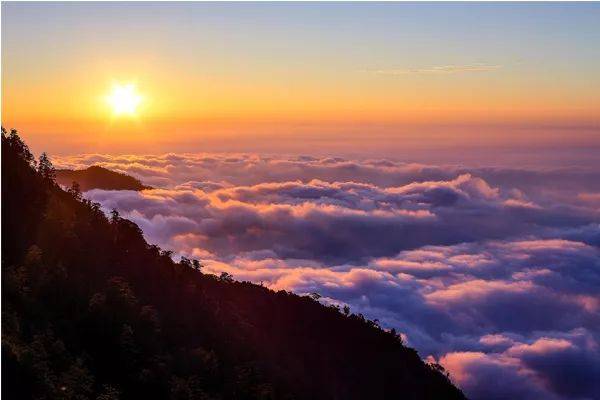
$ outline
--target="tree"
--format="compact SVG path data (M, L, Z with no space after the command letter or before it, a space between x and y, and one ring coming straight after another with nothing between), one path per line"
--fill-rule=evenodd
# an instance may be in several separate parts
M195 270L200 271L203 266L199 261L194 259L193 261L192 259L192 265Z
M161 250L160 253L161 256L171 258L173 254L173 251L169 250Z
M11 148L23 159L31 166L35 167L36 162L33 155L30 151L27 145L20 137L16 129L11 129L10 133L7 137L7 133L6 128L2 127L2 142L6 141L10 148Z
M120 396L120 391L116 388L110 385L103 385L102 390L98 396L97 395L97 400L119 400Z
M75 181L73 181L71 186L67 191L77 200L81 200L82 196L79 183Z
M25 265L29 266L36 265L40 264L40 263L42 259L42 250L36 245L31 245L27 251L25 258Z
M114 207L111 211L111 223L114 224L118 223L119 219L120 219L120 215L118 211Z
M220 275L219 279L222 281L227 282L233 282L233 276L230 274L226 272L222 272Z
M315 292L311 292L309 296L315 301L317 301L322 297L319 293Z
M184 256L181 256L180 262L180 265L194 269L199 271L203 267L198 260L192 259L190 259Z
M101 215L104 217L104 215L101 211L101 204L97 202L91 202L90 205L90 209L92 213L92 214L96 216Z
M344 315L348 316L350 312L350 307L348 305L344 305L343 310Z
M148 248L151 253L156 256L159 256L161 252L161 250L159 246L155 245L149 245Z
M180 264L181 265L187 267L192 268L192 261L186 257L182 256L181 255Z
M38 171L43 178L50 182L54 182L56 177L55 169L52 164L49 158L44 151L39 158L38 167Z

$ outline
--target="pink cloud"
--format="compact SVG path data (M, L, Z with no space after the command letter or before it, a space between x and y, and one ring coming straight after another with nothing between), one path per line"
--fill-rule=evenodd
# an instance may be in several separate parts
M179 255L201 259L206 273L230 272L236 279L253 281L272 288L304 293L319 292L326 303L350 305L352 312L361 313L401 332L408 344L417 348L422 356L438 358L472 399L512 398L561 400L587 398L597 390L586 378L600 365L600 356L592 338L598 335L599 318L600 228L597 212L571 190L589 178L572 171L536 171L416 165L386 160L346 160L335 158L297 157L288 159L247 154L169 154L136 156L87 155L60 159L57 164L73 167L102 163L135 175L158 189L137 192L89 191L85 196L101 203L106 211L114 207L141 227L148 240ZM569 383L556 377L569 373Z

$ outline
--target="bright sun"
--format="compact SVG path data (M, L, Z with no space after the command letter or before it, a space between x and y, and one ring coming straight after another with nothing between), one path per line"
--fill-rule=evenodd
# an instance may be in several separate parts
M117 84L113 85L111 93L107 96L107 102L111 107L115 115L125 115L132 116L136 115L137 109L143 98L138 94L136 86L131 83L128 84Z

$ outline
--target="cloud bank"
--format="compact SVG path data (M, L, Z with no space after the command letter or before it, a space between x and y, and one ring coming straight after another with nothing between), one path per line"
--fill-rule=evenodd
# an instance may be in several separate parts
M234 277L300 293L320 292L325 302L350 305L353 312L361 313L403 333L408 343L418 349L422 357L439 362L449 370L452 378L472 399L600 399L600 338L600 211L597 200L600 193L600 171L593 168L523 169L420 165L384 160L348 160L337 158L293 157L287 159L246 154L171 154L154 156L81 155L54 160L59 167L79 168L96 164L135 176L158 189L139 192L91 190L85 196L137 222L150 242L202 260L208 273L230 272Z

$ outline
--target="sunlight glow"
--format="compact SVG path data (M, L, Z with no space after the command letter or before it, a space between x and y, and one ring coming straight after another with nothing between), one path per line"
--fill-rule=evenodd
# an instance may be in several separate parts
M142 100L142 96L138 94L136 86L131 83L127 84L114 84L111 91L107 98L107 102L111 107L114 115L125 115L132 116L136 115L137 109Z

